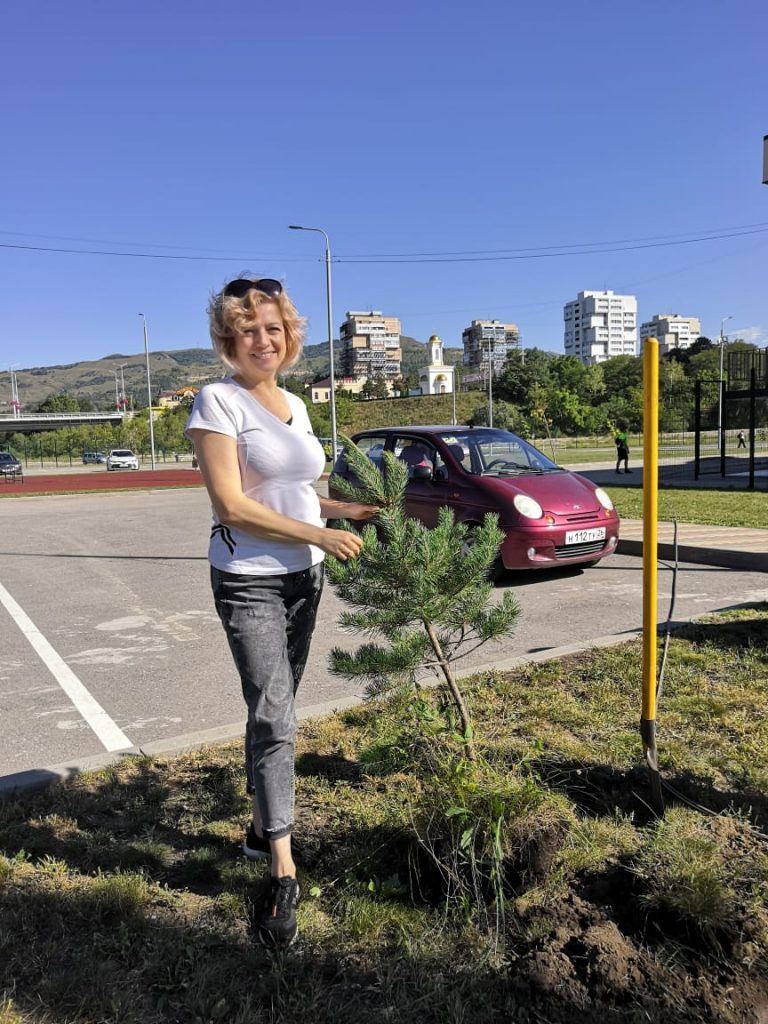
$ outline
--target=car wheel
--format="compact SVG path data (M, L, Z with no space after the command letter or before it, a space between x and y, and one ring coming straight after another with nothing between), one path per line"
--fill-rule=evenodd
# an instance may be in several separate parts
M468 524L468 530L461 549L462 556L466 555L472 548L476 542L476 534L480 527L478 524ZM499 555L490 567L488 577L491 582L498 582L503 576L505 572L504 565Z

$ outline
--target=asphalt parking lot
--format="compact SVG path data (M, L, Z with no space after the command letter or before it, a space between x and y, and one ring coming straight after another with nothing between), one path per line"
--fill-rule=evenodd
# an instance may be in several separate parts
M156 749L237 732L244 718L238 680L210 597L206 556L209 510L206 493L197 489L11 498L0 502L0 776L61 764L76 765L125 745ZM641 623L641 560L616 554L594 569L523 575L504 582L516 590L523 612L515 638L502 649L483 649L464 664L466 669L575 644L585 644L609 634L631 634ZM682 567L678 584L676 619L768 597L766 575L698 565ZM310 662L299 692L299 709L318 710L358 695L358 686L328 673L328 649L341 643L354 647L358 640L342 635L335 625L341 605L326 586ZM672 574L661 571L659 617L666 617Z

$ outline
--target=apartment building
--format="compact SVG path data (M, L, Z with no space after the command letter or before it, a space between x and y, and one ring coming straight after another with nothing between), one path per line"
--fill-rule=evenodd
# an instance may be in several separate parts
M579 292L576 300L567 303L564 308L564 319L565 323L564 340L565 354L576 356L586 365L593 365L619 355L637 355L638 349L637 314L637 300L635 296L615 294L612 290Z
M499 373L504 365L508 352L520 346L520 333L517 325L496 320L474 320L462 333L462 341L464 350L463 361L464 366L487 369L489 358L489 352L492 353L493 369L494 375Z
M675 348L687 349L701 336L701 326L699 318L693 317L686 317L676 314L657 314L640 326L640 339L641 345L648 337L656 337L659 343L659 352L663 354Z
M385 316L379 311L347 311L345 320L340 328L341 356L341 369L344 376L357 379L381 376L390 381L400 376L402 354L400 346L401 323L398 317Z

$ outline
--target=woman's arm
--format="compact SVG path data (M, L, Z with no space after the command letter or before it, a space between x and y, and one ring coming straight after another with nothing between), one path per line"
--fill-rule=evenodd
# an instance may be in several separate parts
M357 521L370 519L381 510L376 506L353 502L345 502L319 496L322 517L328 519L349 519Z
M269 539L312 544L343 560L358 554L363 543L360 537L346 531L328 529L293 519L270 509L243 494L235 439L226 435L202 429L190 430L203 479L218 519L223 524Z

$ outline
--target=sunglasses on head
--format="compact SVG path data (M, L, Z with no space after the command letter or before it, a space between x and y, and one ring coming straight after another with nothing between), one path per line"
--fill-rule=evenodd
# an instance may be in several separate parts
M226 297L233 297L242 298L251 290L257 290L271 298L275 298L283 292L282 284L278 281L274 279L260 279L255 281L244 278L240 278L232 281L223 288L222 295Z

